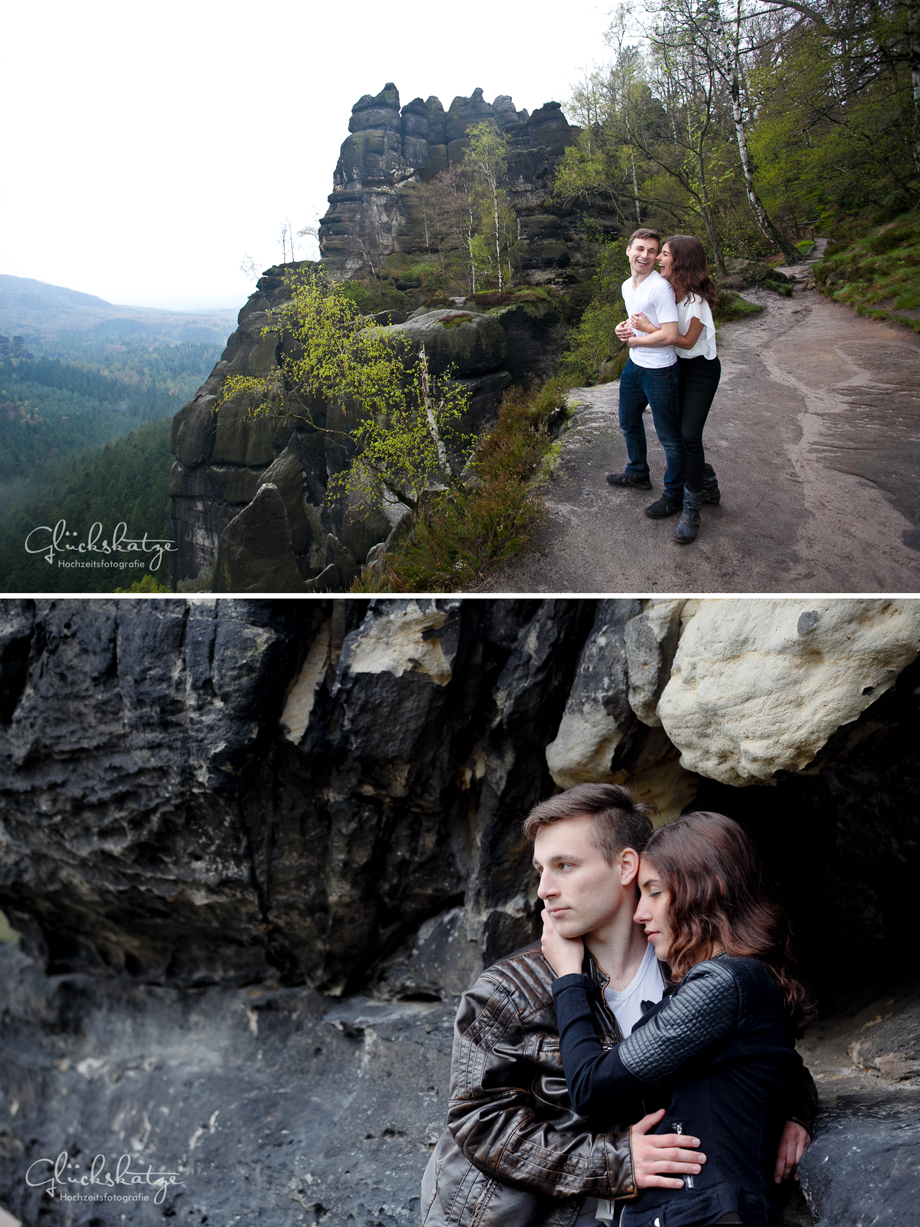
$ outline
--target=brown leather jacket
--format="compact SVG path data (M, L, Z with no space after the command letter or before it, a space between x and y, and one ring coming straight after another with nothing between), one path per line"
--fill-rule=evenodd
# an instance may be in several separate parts
M424 1227L572 1227L588 1196L616 1199L636 1198L628 1132L592 1133L586 1120L572 1109L564 1077L552 991L554 975L536 943L489 966L461 1000L455 1024L447 1126L427 1166L422 1183L421 1216ZM791 1116L810 1129L817 1101L813 1080L803 1066L800 1102ZM605 1047L618 1043L623 1036L601 993L596 1018L598 1036ZM608 979L589 953L583 970L603 989Z
M447 1128L439 1141L423 1177L421 1215L427 1227L572 1227L586 1197L631 1198L636 1196L628 1132L599 1133L590 1131L585 1119L572 1110L564 1078L552 994L553 975L537 944L506 957L487 969L461 1000L455 1025ZM612 1046L622 1038L614 1016L603 1005L596 1015L601 1042ZM602 988L607 978L589 955L585 968Z

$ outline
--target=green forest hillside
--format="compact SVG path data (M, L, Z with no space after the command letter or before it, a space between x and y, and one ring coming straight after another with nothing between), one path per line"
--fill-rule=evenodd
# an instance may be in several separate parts
M87 344L79 358L53 355L0 358L0 591L61 591L98 592L126 586L143 573L167 577L166 559L151 573L157 550L121 552L114 557L92 552L93 566L63 566L62 559L73 561L78 556L62 546L82 542L98 522L102 540L118 531L135 540L166 537L167 491L171 462L169 439L171 418L204 381L220 355L224 341L176 343L146 336L144 344L123 345ZM61 550L30 554L63 520ZM115 565L141 560L144 568Z
M85 543L91 539L93 524L101 525L97 544L111 540L120 522L126 525L126 537L154 542L167 539L169 473L173 459L170 450L171 420L165 419L148 424L112 443L48 465L34 494L20 498L0 523L0 574L3 592L107 592L129 587L143 578L168 591L168 560L156 547L107 555L99 550L81 553L64 549L48 552L55 525L62 520L70 537L62 536L61 545ZM26 542L36 553L27 553Z
M212 368L219 353L213 342L129 349L99 357L94 361L59 358L9 358L0 360L0 487L17 479L42 481L41 467L47 462L85 448L99 446L142 425L174 413L198 388ZM0 493L0 511L5 501Z

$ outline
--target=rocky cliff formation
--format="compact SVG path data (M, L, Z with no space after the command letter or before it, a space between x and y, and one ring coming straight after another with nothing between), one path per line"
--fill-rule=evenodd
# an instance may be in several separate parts
M305 262L271 268L259 280L257 290L240 312L239 324L210 377L173 419L170 535L178 549L169 555L173 585L222 592L347 592L372 548L394 536L409 508L372 497L345 496L332 483L351 461L340 436L321 428L343 425L335 406L314 405L315 429L302 420L251 416L258 397L241 393L219 404L229 375L264 377L278 371L294 347L289 334L268 330L270 315L290 299L290 277L312 266ZM477 435L493 420L505 389L537 368L542 337L554 318L515 304L495 315L474 309L421 310L386 326L417 348L424 343L431 375L450 374L467 392L468 406L461 423L462 431Z
M364 276L375 287L388 286L401 306L378 317L381 323L406 330L412 341L424 341L435 371L451 365L471 396L465 429L476 432L493 420L507 385L544 373L553 336L566 309L561 288L587 278L592 270L601 231L619 229L613 216L595 209L589 237L582 215L548 207L553 168L576 134L554 101L530 115L502 96L487 104L478 89L471 98L456 97L446 112L437 98L416 99L401 108L397 89L389 83L377 97L364 96L355 106L335 174L329 210L320 228L323 274L332 281ZM294 264L267 269L239 316L238 327L209 379L174 418L170 535L179 548L169 556L174 587L225 592L347 592L371 549L390 538L406 510L376 502L331 498L328 483L350 462L346 449L297 422L280 424L250 417L254 398L239 395L215 413L228 375L269 376L282 362L291 340L273 331L263 336L271 312L289 299L288 278L308 265ZM419 186L462 158L471 124L493 120L509 139L508 174L502 181L517 220L521 277L527 288L493 314L469 301L461 315L444 292L436 302L389 267L389 257L429 256L418 199Z
M209 1221L410 1227L417 1214L417 1183L443 1118L452 1002L483 965L534 935L538 906L520 818L534 802L578 780L624 780L671 816L687 805L728 811L752 831L796 925L806 971L828 1015L809 1040L824 1102L820 1133L803 1172L805 1191L821 1224L913 1221L911 1146L916 1143L918 1007L902 935L912 932L917 839L920 605L908 600L834 601L221 601L165 601L5 602L0 623L0 903L22 938L0 949L5 972L0 1073L0 1203L31 1226L49 1200L24 1179L29 1165L67 1150L76 1174L97 1154L176 1174L160 1208L133 1202L67 1203L68 1224L143 1222L152 1213Z
M426 249L416 193L417 186L462 160L470 126L486 121L494 122L509 139L509 166L503 181L525 246L521 261L523 281L536 285L577 280L589 267L594 246L586 243L583 218L546 207L552 184L552 171L567 146L574 144L578 129L569 126L558 102L549 102L532 114L516 110L510 96L500 96L488 104L479 88L469 97L456 97L446 111L438 98L414 99L401 108L397 87L389 82L376 97L365 95L355 104L335 172L329 210L321 222L320 241L323 260L333 276L340 279L383 267L386 257L395 253L424 254ZM614 219L600 212L594 225L618 232Z

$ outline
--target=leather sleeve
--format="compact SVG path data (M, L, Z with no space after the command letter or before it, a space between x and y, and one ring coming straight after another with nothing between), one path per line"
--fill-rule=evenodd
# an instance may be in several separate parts
M796 1053L799 1063L796 1072L796 1081L791 1092L790 1119L803 1126L813 1138L814 1134L814 1120L818 1112L819 1104L817 1088L811 1075L800 1056Z
M637 1029L619 1045L619 1055L626 1069L644 1082L654 1085L664 1083L703 1064L731 1042L737 1032L742 1013L747 1007L742 986L725 964L708 961L696 965L684 978L676 992L667 997L661 1009L644 1025Z
M512 995L501 985L483 976L463 998L457 1015L447 1127L468 1161L500 1181L559 1198L588 1194L608 1199L636 1197L628 1133L598 1133L587 1131L584 1120L568 1109L540 1112L530 1090L540 1035L526 1028Z
M660 1085L707 1061L733 1038L737 1029L741 1006L739 987L731 973L716 963L703 963L690 971L677 992L666 999L659 1011L612 1050L606 1052L598 1042L591 1023L590 994L598 992L590 978L579 974L558 978L553 987L565 1073L574 1105L581 1112L589 1114L611 1112L611 1105L642 1094L644 1087Z

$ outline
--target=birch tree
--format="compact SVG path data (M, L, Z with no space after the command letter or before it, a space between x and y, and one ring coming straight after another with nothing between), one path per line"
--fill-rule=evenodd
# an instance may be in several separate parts
M490 242L494 249L498 289L503 290L505 282L504 262L511 245L506 219L510 211L500 181L506 176L508 167L508 143L506 137L493 122L487 121L472 126L468 131L469 146L464 159L475 170L486 199L486 207L490 215Z

